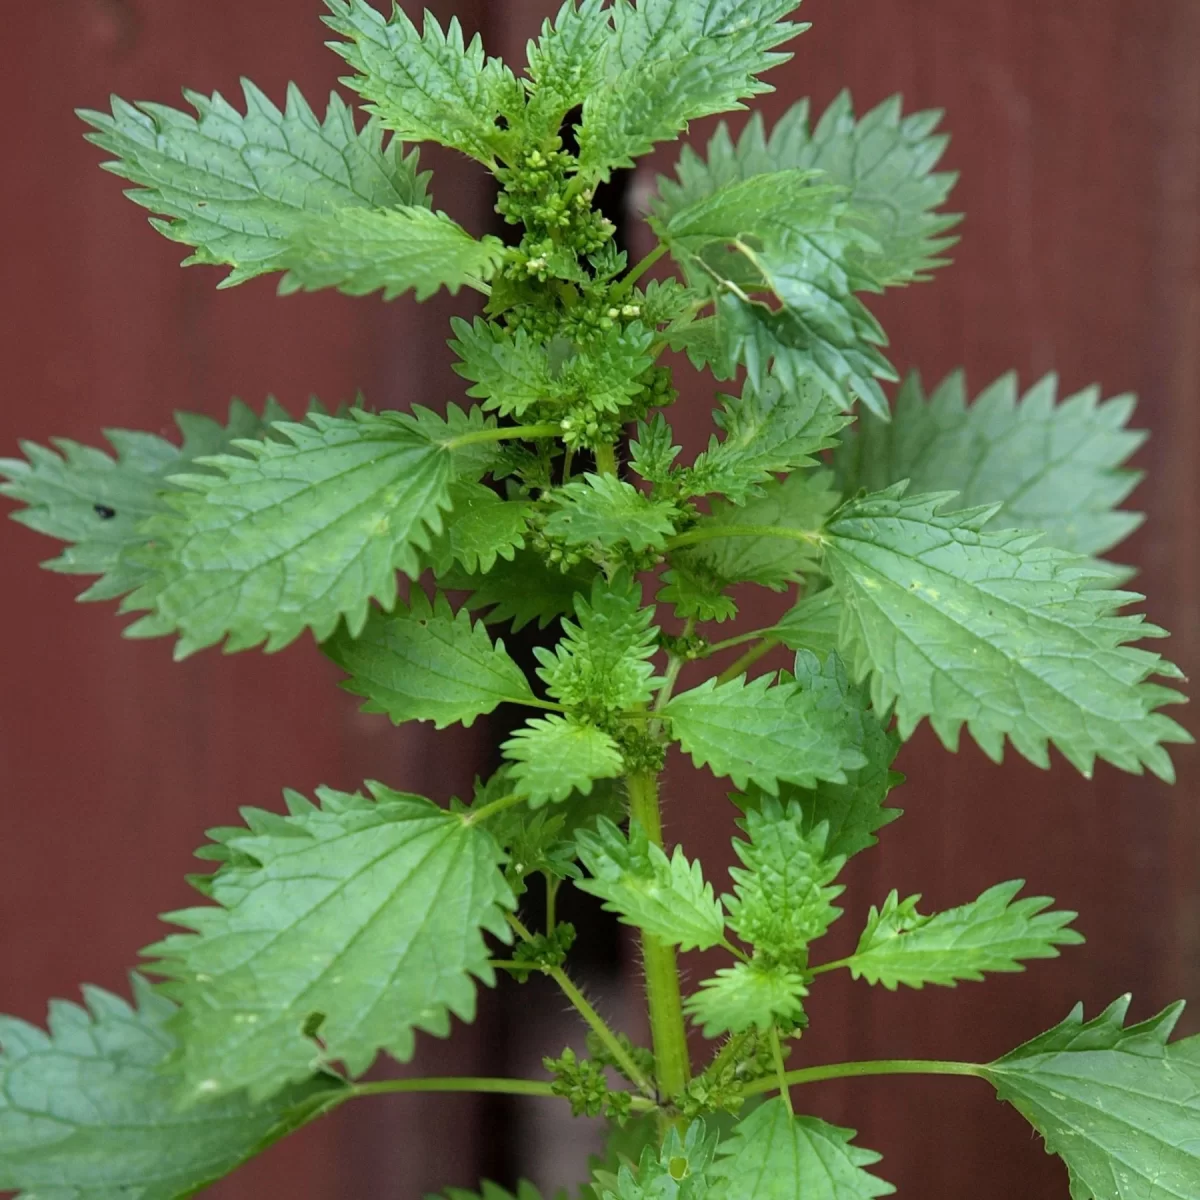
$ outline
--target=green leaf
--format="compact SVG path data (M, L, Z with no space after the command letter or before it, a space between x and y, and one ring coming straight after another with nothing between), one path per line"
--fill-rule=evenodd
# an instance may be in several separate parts
M1141 597L1109 589L1107 576L1076 556L1036 544L1039 535L1020 531L987 532L992 508L941 514L947 494L908 496L899 487L847 504L827 527L826 566L844 604L840 642L851 657L856 678L872 673L871 690L875 709L885 712L895 701L900 735L905 739L926 715L945 744L953 750L964 721L984 751L999 761L1006 734L1019 752L1041 767L1048 766L1047 742L1053 742L1080 771L1090 775L1097 756L1135 774L1145 765L1166 781L1174 777L1172 763L1162 743L1190 741L1189 735L1156 708L1181 699L1175 691L1145 681L1154 673L1178 677L1178 671L1158 656L1126 644L1162 632L1136 616L1117 616L1118 609Z
M605 552L624 542L635 552L651 549L665 550L667 538L674 532L679 513L672 501L647 496L628 483L612 475L589 474L580 479L575 479L552 494L555 504L546 523L547 536L561 539L569 546L593 545Z
M342 81L363 97L383 126L412 141L433 141L457 149L488 165L507 155L510 139L496 117L519 111L523 105L521 85L498 58L487 58L478 35L467 45L458 18L452 18L445 31L427 10L422 33L397 5L387 20L364 0L326 0L333 15L325 18L327 25L348 40L329 44L358 74Z
M823 936L842 912L832 904L845 888L832 885L844 864L844 858L831 856L828 849L829 827L823 824L806 831L806 812L800 803L794 800L786 807L768 795L739 822L749 836L749 841L734 840L733 847L743 866L729 869L736 895L723 897L733 930L767 961L802 970L806 968L808 943Z
M777 380L769 378L761 389L747 385L740 398L723 397L723 406L714 415L715 422L725 435L723 439L711 438L708 448L683 475L682 485L687 495L721 494L735 505L745 504L748 499L764 494L761 486L775 476L818 465L818 454L839 444L836 436L851 420L826 393L808 381L794 388L786 388Z
M830 587L821 591L808 595L787 612L764 634L779 641L790 649L798 651L808 650L823 656L838 649L838 632L841 620L841 605L837 592Z
M532 807L563 800L577 791L587 796L596 780L614 778L623 772L623 760L619 747L609 734L592 725L556 716L529 720L500 748L512 764L510 770L516 793L525 796Z
M661 412L657 412L649 423L644 420L638 420L636 435L629 443L630 457L630 469L643 479L653 484L664 484L673 477L673 463L683 447L674 444L674 434Z
M712 1200L792 1200L795 1196L810 1200L867 1200L895 1193L895 1188L865 1170L880 1161L881 1155L850 1144L857 1133L808 1116L792 1116L780 1097L759 1106L735 1126L733 1136L718 1147L718 1159L711 1173L716 1181Z
M684 1010L707 1038L746 1032L752 1029L766 1031L779 1020L792 1024L798 1023L803 1016L802 998L807 995L806 976L784 965L756 959L751 962L739 962L731 967L719 969L714 977L701 982L699 990L684 1000Z
M537 672L547 685L550 694L569 707L599 714L629 709L648 703L662 680L656 677L650 660L658 649L658 628L653 625L654 609L641 607L641 587L622 571L610 581L599 574L593 584L590 603L582 594L575 597L575 609L579 624L563 620L563 636L553 651L537 646L534 651L541 665Z
M679 845L671 857L649 839L645 830L635 819L630 822L628 840L614 823L602 818L594 832L585 830L576 835L580 859L593 878L577 882L577 887L605 900L604 909L618 914L624 923L633 925L682 950L708 949L723 942L725 925L721 906L714 896L712 886L704 881L699 862L689 862Z
M843 736L864 754L866 766L846 772L846 783L819 781L814 788L807 789L781 783L778 800L790 814L797 805L800 810L798 829L804 839L811 840L820 826L826 826L825 856L829 858L848 858L876 844L875 833L901 815L900 810L883 807L888 793L903 777L890 769L899 748L899 738L887 728L870 709L865 687L850 685L840 660L832 653L823 662L805 650L796 656L795 675L806 687L825 696L827 702L842 709L844 715ZM730 797L743 809L760 809L771 799L758 787L753 786L745 793Z
M678 180L658 179L662 209L671 211L693 203L728 185L787 169L814 171L813 184L840 186L853 215L876 244L863 263L874 279L882 285L900 284L927 278L927 272L945 263L941 255L956 239L944 235L959 222L959 217L937 212L946 200L957 176L934 172L949 139L935 132L943 114L933 110L903 116L900 96L891 97L856 121L849 92L842 92L811 129L809 101L793 105L767 136L761 113L753 116L735 145L723 122L708 145L707 161L686 146L676 170Z
M673 553L672 561L694 572L701 571L723 586L748 581L780 591L814 573L820 559L821 529L841 498L831 489L832 472L796 473L763 486L760 496L739 507L723 501L713 501L710 516L701 519L695 527L709 535L704 541ZM777 529L793 530L812 537L805 539L779 537ZM732 530L731 536L716 536L724 527Z
M1001 1099L1013 1104L1045 1139L1048 1151L1064 1159L1071 1177L1073 1196L1088 1200L1191 1200L1200 1184L1200 1037L1167 1042L1184 1007L1181 1002L1139 1025L1123 1027L1130 999L1125 995L1092 1021L1085 1023L1081 1004L1061 1024L983 1069Z
M464 285L475 287L490 278L505 253L502 242L489 235L478 241L445 214L420 207L385 210L348 210L332 218L307 221L298 227L280 291L285 294L331 287L357 297L382 290L387 301L413 289L418 302L445 286L454 294Z
M678 618L722 622L733 619L738 611L735 602L723 593L730 583L709 566L702 557L681 551L671 555L672 567L661 574L663 585L656 598L659 603L672 604Z
M843 713L829 708L816 691L807 690L785 672L777 683L774 675L762 676L748 683L743 676L719 686L713 678L692 690L676 695L663 711L670 721L672 734L699 768L708 765L715 776L729 776L739 789L751 782L776 795L780 780L811 787L820 779L844 783L847 771L866 765L863 753L846 740Z
M706 1200L709 1195L710 1169L719 1134L715 1131L710 1132L703 1121L693 1121L683 1138L674 1126L667 1132L660 1150L656 1141L643 1149L635 1171L628 1163L622 1163L618 1172L616 1192L610 1189L599 1191L603 1200Z
M438 595L432 605L422 591L413 588L409 609L399 602L393 615L373 610L357 638L342 626L322 648L350 677L341 685L353 694L367 698L362 711L385 713L397 724L410 720L433 721L437 729L459 721L469 727L477 717L494 711L501 703L538 704L523 672L505 650L502 642L493 643L482 622L473 624L465 607L456 616L444 596Z
M96 130L87 139L117 157L105 168L138 185L130 198L166 219L154 223L165 236L195 249L187 264L227 265L233 268L222 287L294 265L297 233L307 222L334 223L349 211L428 209L427 174L418 174L416 152L405 158L399 138L385 142L380 124L374 120L358 132L351 110L333 94L324 120L319 120L295 86L290 85L283 113L255 85L243 80L246 111L244 117L218 93L209 98L193 92L184 93L199 115L195 116L158 104L132 105L114 97L111 114L82 110L79 115Z
M228 649L244 649L266 641L268 650L280 649L311 626L319 641L330 636L343 614L352 634L364 628L372 598L390 609L397 595L396 570L415 577L421 569L420 551L429 550L431 534L440 531L454 468L447 444L431 440L415 420L400 414L355 414L349 419L312 415L307 423L275 425L287 440L240 444L250 457L221 456L204 460L220 472L178 478L189 490L173 501L173 512L146 525L161 543L155 553L156 576L127 600L128 608L154 609L152 615L132 627L134 637L179 631L179 657L228 638Z
M542 1193L526 1180L520 1180L515 1194L489 1181L483 1181L480 1191L474 1192L456 1188L447 1189L444 1195L446 1200L542 1200Z
M553 22L545 19L539 40L529 42L527 56L530 94L523 124L538 136L558 133L563 119L570 110L584 103L588 96L603 84L605 77L605 61L612 39L612 10L604 0L581 0L577 8L575 0L565 0Z
M164 990L183 1007L172 1026L180 1039L179 1065L189 1095L197 1099L247 1089L253 1098L267 1097L327 1064L342 1063L352 1078L364 1074L381 1050L404 1062L412 1058L416 1030L447 1037L451 1014L470 1022L475 1012L475 978L494 983L483 933L510 941L504 910L515 904L499 868L503 855L490 835L461 814L445 811L425 799L371 784L372 799L321 788L319 808L295 793L287 793L289 816L244 809L245 828L213 831L220 868L202 886L215 904L171 914L167 919L195 932L172 935L146 952L160 959L153 969L169 978Z
M612 8L615 33L605 60L606 83L587 94L579 137L580 172L587 178L607 179L613 168L630 167L658 141L674 139L693 119L742 107L741 100L773 89L755 77L790 58L773 50L805 28L781 19L797 7L796 0L643 0L636 6L623 1Z
M982 981L985 972L1022 972L1021 960L1058 957L1057 946L1081 944L1084 937L1066 927L1078 914L1066 911L1044 911L1054 902L1048 897L1015 898L1025 881L1018 880L993 886L970 904L925 917L915 911L921 896L913 896L902 902L894 890L880 909L872 908L855 954L844 962L854 976L893 990L900 984L920 989L926 983L953 987L959 980Z
M599 569L586 559L564 570L549 565L541 554L531 550L517 551L511 561L499 559L487 574L443 573L439 580L443 587L471 591L466 604L471 610L486 610L485 620L489 623L511 622L514 632L534 622L542 629L559 617L573 612L575 595L589 593Z
M1128 429L1136 398L1126 395L1102 402L1099 388L1088 388L1057 402L1058 379L1049 374L1021 397L1015 373L1002 376L969 404L964 374L955 372L926 397L919 376L911 374L899 392L891 423L864 414L856 431L845 435L835 462L845 492L881 490L906 478L915 492L957 491L960 505L1000 504L988 528L1015 527L1044 530L1048 544L1077 553L1097 555L1107 551L1139 527L1143 514L1118 510L1142 476L1124 465L1145 440L1145 433Z
M176 1082L163 1068L178 1047L169 1026L177 1008L135 974L132 978L134 1005L98 988L84 987L85 1008L59 1000L50 1004L49 1034L14 1018L0 1017L0 1189L28 1200L172 1200L198 1192L338 1101L344 1092L333 1077L306 1080L257 1106L240 1097L225 1097L181 1113L176 1103Z
M178 490L169 479L183 470L203 471L196 458L219 453L239 453L237 439L261 437L270 422L289 419L287 413L270 400L261 419L247 405L234 401L225 426L208 417L183 413L175 414L183 444L178 446L154 434L123 430L106 431L114 454L65 439L54 439L54 450L34 443L21 443L26 459L0 459L0 493L27 506L12 513L14 519L39 532L68 543L61 555L43 565L60 573L101 576L79 597L87 601L113 599L134 590L153 574L141 559L151 538L140 530L149 517L168 511L163 494Z
M463 479L452 484L449 490L451 508L444 518L442 532L432 538L427 558L436 576L449 573L457 561L466 572L486 574L491 571L499 558L512 562L518 550L523 549L532 506L527 500L502 500L490 487Z

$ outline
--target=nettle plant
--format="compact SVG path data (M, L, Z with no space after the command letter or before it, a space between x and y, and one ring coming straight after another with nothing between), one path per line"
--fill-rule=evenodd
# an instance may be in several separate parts
M892 1193L852 1133L793 1110L795 1086L832 1077L924 1072L978 1077L1021 1111L1066 1164L1074 1200L1162 1200L1200 1197L1200 1038L1169 1040L1181 1006L1128 1026L1128 996L1087 1022L1081 1010L996 1062L821 1062L805 1019L805 996L833 969L891 989L980 979L1081 941L1066 913L1009 881L952 910L928 914L894 892L871 910L854 954L835 962L812 948L838 917L839 873L899 811L885 806L898 748L925 717L951 751L963 728L997 761L1006 742L1044 768L1052 745L1086 775L1097 760L1172 779L1166 744L1190 740L1159 708L1182 698L1152 677L1178 678L1176 667L1133 643L1163 632L1121 611L1137 600L1100 556L1139 523L1119 507L1138 477L1122 466L1142 438L1127 427L1134 403L1087 391L1058 403L1053 378L1021 397L1008 377L970 403L957 375L928 396L912 378L889 412L884 333L858 297L925 278L952 241L937 112L904 116L895 99L857 119L845 95L816 123L801 103L769 131L755 118L736 142L722 126L703 156L688 149L649 207L656 248L632 268L594 202L597 186L697 118L741 107L795 34L794 0L570 0L531 46L521 78L451 24L330 0L328 22L371 116L363 128L336 96L322 121L294 89L282 111L247 83L244 114L219 96L187 95L197 114L120 101L83 117L161 233L194 249L190 262L232 266L226 285L281 271L283 292L329 287L393 297L469 287L487 297L482 318L454 320L452 344L472 407L255 413L237 405L227 425L181 415L179 446L147 433L110 432L113 454L64 440L2 464L21 521L70 544L51 569L100 577L84 595L143 613L128 634L177 637L177 651L282 649L310 630L372 713L447 727L517 704L534 713L503 745L505 765L466 799L430 799L370 783L363 794L286 795L286 812L247 809L198 853L216 868L193 881L205 902L166 919L182 929L153 946L130 1003L99 990L51 1006L48 1033L11 1019L0 1024L0 1186L39 1200L168 1200L194 1194L285 1134L347 1102L379 1093L472 1091L556 1096L616 1127L584 1197L855 1200ZM357 1082L382 1053L408 1062L419 1032L443 1038L500 974L553 979L588 1025L588 1052L547 1057L543 1079L440 1078ZM574 929L554 916L561 887L587 891L640 932L651 1046L610 1027L568 975ZM663 833L657 783L671 743L731 785L737 866L724 897ZM426 176L400 140L437 142L471 156L494 174L512 242L474 237L432 205ZM726 384L708 449L685 465L663 412L677 396L660 354L670 346ZM735 584L792 592L794 603L771 628L732 633ZM559 632L528 675L499 635L535 623ZM685 996L675 954L718 948L729 961ZM706 1063L689 1058L687 1021L720 1046ZM775 646L796 652L791 671L752 671ZM669 253L681 277L645 283L647 270Z

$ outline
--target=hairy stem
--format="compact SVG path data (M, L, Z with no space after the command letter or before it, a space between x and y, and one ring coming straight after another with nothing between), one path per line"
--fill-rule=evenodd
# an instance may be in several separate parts
M388 1080L370 1083L352 1085L350 1098L399 1093L463 1093L467 1092L535 1096L553 1096L552 1083L534 1080L484 1077L443 1077Z
M803 542L817 547L824 544L820 533L781 526L759 525L731 525L700 526L672 538L666 543L669 551L706 541L735 537L774 537Z
M667 245L660 242L652 251L630 269L614 290L612 296L614 300L624 299L630 292L637 281L667 253Z
M984 1067L979 1064L933 1060L878 1060L870 1061L840 1063L794 1070L775 1077L770 1076L748 1083L743 1090L744 1095L760 1094L786 1087L843 1078L894 1075L950 1075L983 1077Z
M789 1116L794 1115L780 1041L778 1029L772 1024L770 1035L772 1054L776 1072L779 1089Z
M452 450L466 446L514 439L535 440L561 436L562 430L558 424L544 423L535 425L494 427L462 434L444 443L445 448Z
M615 448L612 444L602 443L594 448L597 472L601 475L615 475L617 471Z
M722 672L716 676L716 682L718 686L734 679L746 672L753 665L780 643L774 638L764 638L756 645L752 647L744 653Z
M675 950L650 934L643 932L642 943L649 1015L660 1095L671 1098L680 1094L690 1080L691 1072L683 1017L679 975ZM627 777L631 816L639 822L651 840L661 847L663 840L656 776L647 772L636 772Z
M544 966L539 968L552 979L603 1043L624 1074L650 1099L656 1097L653 1083L642 1073L617 1036L561 968ZM533 935L517 917L508 914L509 925L526 941L532 940Z
M482 822L494 815L525 802L526 798L522 795L511 794L490 803L475 811L469 813L464 816L464 821L469 824Z

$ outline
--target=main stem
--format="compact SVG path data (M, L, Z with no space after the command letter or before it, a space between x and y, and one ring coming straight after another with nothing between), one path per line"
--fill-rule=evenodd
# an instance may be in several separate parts
M691 1073L683 1014L678 967L674 949L647 932L642 934L642 945L649 1015L656 1065L656 1080L661 1099L670 1099L679 1095L690 1081ZM648 771L629 774L627 781L631 817L637 820L652 841L661 847L663 843L661 817L656 776Z

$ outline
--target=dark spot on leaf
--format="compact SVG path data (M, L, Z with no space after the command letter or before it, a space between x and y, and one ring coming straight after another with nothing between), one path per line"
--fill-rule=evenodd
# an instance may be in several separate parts
M510 128L509 122L506 116L500 114L495 119L495 125L502 130L506 130Z
M93 506L95 512L101 519L106 520L114 519L117 515L117 511L110 506L98 503Z

